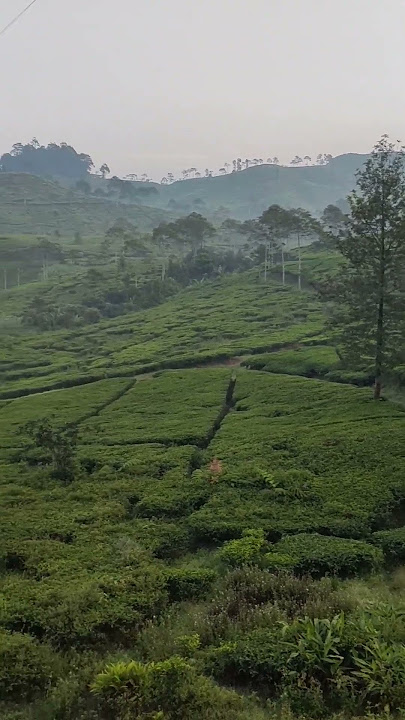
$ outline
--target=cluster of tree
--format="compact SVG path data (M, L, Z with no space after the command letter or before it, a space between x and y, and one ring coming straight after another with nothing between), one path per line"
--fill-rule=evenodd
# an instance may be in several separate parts
M321 290L322 297L327 301L331 316L331 324L341 349L341 354L349 366L372 368L375 378L375 398L380 399L384 374L396 365L405 363L405 149L391 143L386 135L377 143L366 165L357 174L357 188L348 198L350 212L337 239L337 247L345 261L338 276L330 279Z
M75 189L86 195L93 195L97 197L103 197L117 199L124 202L141 202L147 198L158 195L158 190L154 185L148 186L144 186L133 181L128 180L113 176L106 184L106 190L101 187L97 187L93 190L89 180L82 178L75 183Z
M232 163L226 162L218 171L217 175L225 175L229 173L235 173L263 164L280 165L279 157L275 156L273 157L268 157L265 162L263 158L244 159L240 158L233 159ZM180 177L176 178L175 174L170 172L160 180L163 185L170 184L178 180L194 179L204 177L206 178L213 177L216 173L208 168L201 172L195 167L182 170ZM320 165L327 165L333 158L332 154L319 153L314 161L308 154L303 158L297 155L290 161L290 165L298 166L299 165L309 165L313 164Z
M53 477L65 484L69 484L74 480L77 469L77 463L76 458L78 438L78 430L76 426L70 425L56 427L48 417L43 419L29 422L21 428L21 434L28 438L28 442L25 448L28 462L34 461L50 466Z
M26 144L18 143L14 144L11 151L2 155L0 159L0 171L5 172L17 172L28 173L41 176L59 176L73 179L86 177L94 166L92 159L89 155L82 153L77 153L75 149L66 143L57 144L52 142L46 146L42 145L34 138L31 142Z
M180 250L187 252L190 248L195 255L197 250L202 248L207 239L214 236L216 231L213 225L204 217L200 213L193 212L187 216L180 218L173 222L167 223L162 223L153 230L152 238L158 244L162 251L174 245Z
M15 143L10 152L3 154L0 158L0 171L7 172L21 172L44 176L65 177L84 181L77 185L77 189L86 194L91 194L91 185L84 180L94 168L93 159L87 154L79 153L70 145L65 142L42 145L34 137L29 143ZM230 172L235 173L264 163L276 165L280 164L278 157L268 157L266 161L261 158L246 159L236 158L231 163L227 162L217 171L207 168L201 172L195 167L184 169L178 179L173 172L169 172L161 180L161 184L166 185L181 179L199 178L203 177L208 178L212 177L216 174L224 175ZM114 176L110 179L107 194L117 195L124 200L130 200L139 195L146 190L135 186L135 182L150 183L150 178L147 173L138 174L130 172L124 179ZM308 165L312 164L323 165L328 163L332 158L332 154L317 154L316 160L312 161L311 157L307 155L302 158L297 155L291 160L291 165ZM111 172L107 163L103 163L95 174L105 180ZM97 188L94 194L101 195L106 194L102 188ZM156 188L151 188L151 192L157 193Z

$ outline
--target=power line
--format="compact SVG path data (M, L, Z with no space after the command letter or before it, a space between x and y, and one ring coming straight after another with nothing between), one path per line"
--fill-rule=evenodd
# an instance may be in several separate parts
M38 0L31 0L31 2L15 17L2 29L0 31L0 37L17 22L37 1Z

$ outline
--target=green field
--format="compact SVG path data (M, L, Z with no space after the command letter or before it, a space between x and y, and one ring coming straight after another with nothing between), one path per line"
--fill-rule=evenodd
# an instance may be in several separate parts
M304 264L308 287L301 293L295 286L293 260L289 272L289 285L282 286L276 273L266 284L258 268L191 285L157 306L70 330L4 333L0 369L0 712L6 720L195 720L256 720L369 717L404 707L403 660L405 593L400 567L405 559L405 506L404 409L393 401L374 402L365 371L342 369L311 282L335 267L335 256L307 251ZM78 432L73 481L57 477L50 453L31 443L26 423L48 419L55 432L74 427ZM48 298L78 298L85 278L78 274L56 286L43 285ZM30 284L9 291L2 317L18 314L30 291ZM369 679L375 656L378 668Z
M237 614L234 627L213 620L222 593L229 594L232 571L223 590L223 562L238 566L245 555L253 573L251 592L262 592L274 569L286 568L317 577L329 572L348 577L391 565L393 545L387 540L401 521L401 507L405 498L403 442L404 413L387 402L376 406L367 390L314 380L251 370L218 368L166 371L137 382L113 379L11 400L0 407L1 463L1 626L15 638L32 637L57 663L52 685L61 692L59 676L74 651L78 666L84 663L83 649L93 646L92 669L112 648L129 647L139 660L162 660L172 655L179 636L176 617L178 599L191 603L189 620L200 638L193 652L198 666L220 678L233 666L240 643L248 643L254 627L270 630L275 610L270 602L249 625ZM58 423L76 422L80 434L78 479L66 487L46 474L41 466L22 463L26 438L18 432L19 422L46 417L56 415ZM156 618L170 610L166 649L147 640L158 642ZM229 645L221 667L214 659L222 642ZM212 605L200 605L208 592ZM50 704L55 709L61 701L56 695ZM323 588L332 603L334 591ZM281 606L278 611L280 620L287 616ZM243 684L244 672L234 670ZM135 629L144 626L141 636Z
M44 389L122 374L129 376L166 367L184 367L267 350L303 340L308 341L322 332L323 315L318 301L310 293L302 293L274 282L267 284L259 283L254 271L241 275L233 275L214 282L188 288L161 306L69 332L51 332L38 335L6 337L0 362L0 397Z

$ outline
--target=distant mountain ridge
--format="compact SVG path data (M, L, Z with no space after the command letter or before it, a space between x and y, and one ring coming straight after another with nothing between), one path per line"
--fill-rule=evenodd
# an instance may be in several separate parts
M52 233L57 230L63 235L79 232L84 235L101 235L118 218L125 218L143 231L149 231L160 223L195 211L218 222L228 217L242 220L259 216L271 203L287 207L302 207L317 215L329 204L337 204L344 210L347 195L355 185L355 174L369 156L351 153L333 158L327 165L293 167L265 164L225 175L178 181L168 185L134 182L135 187L156 188L157 192L148 197L148 205L122 201L109 195L109 180L90 176L93 190L103 190L101 196L84 194L55 180L23 173L0 173L0 233L23 234Z
M318 214L329 204L343 203L355 184L355 173L367 159L368 155L350 153L333 158L327 165L291 167L265 164L234 173L218 176L178 181L169 185L156 185L160 194L154 199L154 204L163 207L169 207L174 210L187 206L202 213L215 211L221 206L228 210L230 216L239 219L244 219L256 217L271 204L275 203L285 207L302 207Z

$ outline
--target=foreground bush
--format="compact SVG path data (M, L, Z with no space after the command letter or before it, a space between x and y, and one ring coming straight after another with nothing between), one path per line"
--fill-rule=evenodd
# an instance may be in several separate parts
M46 690L53 682L55 670L55 656L47 645L41 645L33 638L28 635L7 632L2 630L0 634L0 697L13 699L30 698L38 692Z
M128 663L120 662L108 666L105 671L97 675L92 686L92 692L100 698L103 717L118 720L128 720L133 717L142 720L201 720L218 720L233 717L233 713L240 707L240 700L236 694L218 688L208 679L198 674L194 668L182 658L174 656L163 662L144 664L134 661Z

